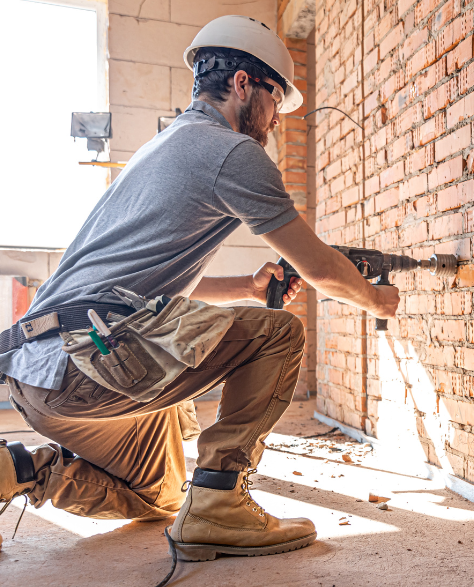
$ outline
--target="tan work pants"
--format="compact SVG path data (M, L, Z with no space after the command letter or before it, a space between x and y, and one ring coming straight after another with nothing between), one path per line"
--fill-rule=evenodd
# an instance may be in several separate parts
M36 508L49 499L57 507L78 515L99 518L159 519L177 512L186 496L180 490L186 474L181 435L176 406L180 402L203 395L219 384L225 383L216 422L201 433L198 443L198 466L215 470L243 470L257 465L263 453L265 439L291 402L297 380L304 349L304 329L300 320L288 312L257 308L239 307L233 324L218 346L198 368L185 371L154 400L148 403L140 403L100 386L80 372L70 360L61 390L42 389L8 378L12 402L31 427L56 442L37 448L32 454L38 482L29 497ZM75 459L64 458L59 444L78 455Z

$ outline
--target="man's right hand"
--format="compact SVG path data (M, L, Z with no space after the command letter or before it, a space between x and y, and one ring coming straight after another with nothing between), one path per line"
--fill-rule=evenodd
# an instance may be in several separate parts
M400 302L399 291L397 287L385 285L375 285L374 287L377 293L375 306L369 310L369 313L379 319L387 319L395 317L396 311Z
M302 217L298 216L283 226L268 233L261 235L262 239L295 268L304 280L325 296L354 306L364 310L378 318L385 319L394 317L399 303L398 289L393 286L379 286L375 287L365 280L358 270L344 255L325 244L317 237Z

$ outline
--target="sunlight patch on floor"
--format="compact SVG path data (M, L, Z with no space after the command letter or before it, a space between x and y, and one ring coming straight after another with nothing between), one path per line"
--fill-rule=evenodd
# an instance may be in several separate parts
M309 518L315 524L319 539L337 538L349 536L395 532L399 531L398 527L385 523L372 520L356 515L352 515L340 510L331 509L259 490L252 490L251 494L255 501L269 513L282 518L299 517ZM349 521L349 525L338 525L342 517Z
M62 510L55 508L49 500L41 508L36 509L29 504L26 509L25 516L29 513L34 515L83 538L86 538L100 534L111 532L131 522L131 520L98 520L74 515ZM24 498L20 497L13 500L12 505L22 510L24 505ZM21 530L21 524L26 523L24 518L19 526Z

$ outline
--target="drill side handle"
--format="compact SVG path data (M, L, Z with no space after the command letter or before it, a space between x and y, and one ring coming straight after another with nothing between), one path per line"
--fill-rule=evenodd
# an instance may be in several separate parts
M375 285L379 285L392 286L388 279L389 275L389 270L384 269L378 279ZM376 318L376 322L375 329L377 331L388 331L388 319L382 319Z

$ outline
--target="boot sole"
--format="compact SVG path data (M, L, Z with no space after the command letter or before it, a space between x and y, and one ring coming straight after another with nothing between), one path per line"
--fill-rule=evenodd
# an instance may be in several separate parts
M195 562L215 560L218 554L227 554L239 556L246 556L250 557L270 555L283 553L303 548L315 541L318 532L313 533L297 539L267 546L255 547L243 547L213 544L189 543L173 542L177 552L178 560ZM167 531L171 532L171 526Z

